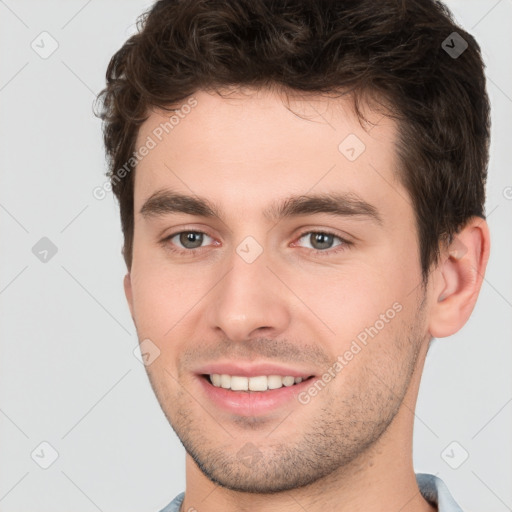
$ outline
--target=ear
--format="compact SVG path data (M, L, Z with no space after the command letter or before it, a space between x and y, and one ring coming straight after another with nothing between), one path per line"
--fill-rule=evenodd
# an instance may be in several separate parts
M438 338L449 336L460 330L469 318L473 310L482 284L490 250L490 238L488 226L485 220L474 216L454 238L451 244L442 251L439 264L433 274L433 301L430 314L429 331L432 336Z
M124 283L124 288L125 296L127 300L129 306L132 319L134 318L133 309L133 297L132 292L131 277L130 273L127 273L124 278L123 285Z

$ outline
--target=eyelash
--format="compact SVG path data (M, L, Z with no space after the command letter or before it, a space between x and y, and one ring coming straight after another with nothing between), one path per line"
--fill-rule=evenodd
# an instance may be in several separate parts
M316 234L331 235L342 242L333 249L320 250L314 249L308 249L313 255L322 257L334 255L346 250L351 247L353 243L328 230L319 230L317 231L312 230L303 232L295 239L298 241L306 235ZM211 238L207 233L201 231L189 230L183 230L169 235L161 240L161 244L176 255L193 257L198 255L202 250L208 247L201 247L193 249L178 249L169 244L170 240L178 235L185 233L192 233L205 235Z

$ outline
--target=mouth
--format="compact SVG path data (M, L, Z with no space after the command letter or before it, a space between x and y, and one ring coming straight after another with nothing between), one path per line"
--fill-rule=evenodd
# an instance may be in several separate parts
M297 399L300 393L306 390L316 378L312 375L295 376L285 375L255 375L250 377L237 375L221 374L200 374L198 379L205 397L213 406L221 411L244 417L259 417L273 413L285 414L286 410L292 407L303 407L302 403Z
M280 375L261 375L248 377L244 376L224 374L204 374L200 376L206 380L214 387L226 389L232 391L249 392L266 392L287 387L292 387L309 380L315 376L311 376L296 377L288 375L284 376Z

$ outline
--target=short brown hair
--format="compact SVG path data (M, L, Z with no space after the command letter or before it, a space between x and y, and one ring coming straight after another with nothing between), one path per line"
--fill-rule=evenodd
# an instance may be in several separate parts
M99 115L104 120L104 137L112 189L119 202L124 240L123 252L127 267L131 269L134 223L134 175L136 164L132 159L139 127L148 116L150 107L165 108L182 101L199 90L218 90L232 86L275 87L292 92L327 94L335 92L350 93L354 100L355 110L361 120L358 102L363 93L379 98L389 115L397 119L399 132L397 151L400 164L399 177L410 196L415 213L423 278L426 283L430 266L438 261L440 243L450 241L472 216L484 217L484 208L490 132L490 108L485 86L484 66L478 44L471 35L456 25L450 12L439 0L224 0L160 0L138 20L138 30L111 59L106 73L107 85L98 97L101 107ZM459 49L467 47L459 56L448 51L457 44ZM121 180L115 170L127 167Z

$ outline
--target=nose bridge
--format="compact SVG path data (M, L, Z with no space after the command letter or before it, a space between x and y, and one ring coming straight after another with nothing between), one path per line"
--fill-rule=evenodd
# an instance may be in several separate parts
M255 240L248 237L238 245L227 263L228 271L215 288L210 319L211 327L215 329L221 329L228 338L234 341L242 341L256 335L259 329L269 335L275 336L287 328L290 320L290 312L286 297L282 292L279 282L267 266L270 262L267 252Z

